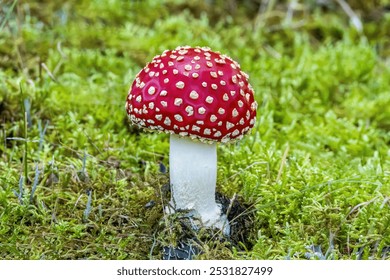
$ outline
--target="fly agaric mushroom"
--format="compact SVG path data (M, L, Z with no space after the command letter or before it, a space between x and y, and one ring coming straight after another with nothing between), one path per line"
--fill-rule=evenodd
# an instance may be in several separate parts
M186 46L164 51L161 55L156 56L137 74L128 94L126 104L126 111L132 123L147 129L170 133L170 151L169 158L170 180L173 206L177 210L194 210L204 225L223 229L225 234L229 234L229 227L226 216L221 213L221 207L215 202L215 194L217 171L217 157L216 142L228 143L242 138L255 124L257 103L254 99L254 91L248 81L248 75L240 70L240 65L229 57L213 51L206 47L190 47Z

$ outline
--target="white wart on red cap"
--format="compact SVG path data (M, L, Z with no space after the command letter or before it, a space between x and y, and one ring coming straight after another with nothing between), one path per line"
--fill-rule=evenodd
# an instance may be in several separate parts
M174 50L168 50L157 56L138 73L131 87L127 97L126 108L128 115L133 123L145 128L198 139L204 142L216 141L227 142L239 139L253 127L256 117L257 104L254 98L254 92L248 80L248 75L240 70L240 65L229 57L213 51L206 47L179 47Z

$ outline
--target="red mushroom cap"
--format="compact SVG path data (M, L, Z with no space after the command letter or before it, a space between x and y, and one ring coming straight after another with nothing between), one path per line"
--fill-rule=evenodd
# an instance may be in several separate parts
M213 141L228 142L240 138L253 127L256 119L256 112L257 104L254 98L254 91L248 81L248 75L240 70L240 65L229 57L213 51L205 47L179 47L174 50L168 50L157 56L138 73L131 87L127 97L126 108L129 117L133 123L146 128L186 136L206 142Z

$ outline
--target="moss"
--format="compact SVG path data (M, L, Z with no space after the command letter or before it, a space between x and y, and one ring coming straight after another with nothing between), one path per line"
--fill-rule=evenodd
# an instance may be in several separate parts
M244 237L228 242L207 231L196 232L202 252L199 259L304 259L318 245L327 259L389 259L390 233L390 160L389 39L386 35L390 22L384 1L377 1L375 6L354 1L350 4L363 21L363 33L357 32L349 23L349 18L337 5L319 6L312 1L306 1L291 11L283 1L265 7L252 1L237 6L238 1L194 1L170 1L65 1L59 5L49 2L42 6L35 1L18 1L3 5L0 11L0 213L0 259L161 259L164 245L175 244L184 232L175 220L165 220L163 212L168 174L161 172L161 164L168 167L169 142L167 135L146 133L129 127L124 108L126 93L136 73L156 54L179 45L207 45L233 57L249 75L259 105L257 121L252 133L238 143L218 147L218 190L227 197L237 196L252 217Z

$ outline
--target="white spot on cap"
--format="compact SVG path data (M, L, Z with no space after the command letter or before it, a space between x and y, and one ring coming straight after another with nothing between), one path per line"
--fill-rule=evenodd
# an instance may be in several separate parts
M230 92L231 96L234 96L236 93L237 92L233 90L231 91Z
M160 121L162 120L162 115L161 114L157 114L156 116L155 114L155 118Z
M223 143L226 143L230 141L230 133L226 135L221 139L222 144Z
M156 92L156 88L152 86L150 86L148 90L148 94L152 95Z
M140 94L138 97L137 95L136 101L140 103L142 101L142 97Z
M164 69L164 64L162 63L161 62L159 66L161 70L163 67Z
M244 103L240 100L238 102L238 106L241 107L243 107Z
M186 111L188 116L192 116L194 112L194 111L193 107L189 105L189 106L186 107L185 110Z
M199 74L197 73L192 73L192 77L194 78L198 78L199 76Z
M215 115L211 115L210 117L210 121L213 122L214 122L218 119L217 118Z
M209 128L205 128L204 131L204 135L210 135L211 134L211 130Z
M192 128L193 131L200 132L200 127L195 125L193 125Z
M182 49L177 52L181 55L184 55L188 53L188 50L184 49Z
M225 84L226 86L226 82L224 80L220 80L220 84L224 86Z
M234 84L237 83L237 76L235 75L233 75L231 79L232 79L232 81Z
M173 73L174 75L178 74L179 71L177 69L173 69Z
M244 125L245 121L244 118L241 118L239 122L240 125Z
M176 87L180 89L183 89L185 85L184 82L180 81L176 83Z
M194 59L195 60L197 61L201 59L200 58L199 56L195 56Z
M237 117L239 113L238 112L236 108L234 108L232 112L232 116L235 117Z
M196 123L200 125L203 125L204 123L205 122L201 120L197 120Z
M141 89L145 86L145 83L143 82L141 82L139 86Z
M175 114L174 117L177 121L182 122L183 121L183 117L179 114Z
M167 79L166 77L164 80L164 83L168 83L169 81L168 77Z
M162 71L163 74L167 74L168 71L165 69Z
M200 114L204 114L206 111L207 110L203 107L199 107L201 108L198 108L198 113Z
M197 70L201 68L200 64L196 64L194 68Z
M222 135L220 131L217 131L214 135L214 137L220 137Z
M226 64L226 61L223 59L221 59L215 58L215 62L218 64Z
M252 102L251 106L251 110L254 111L255 111L258 105L256 101Z
M175 64L171 61L169 61L168 64L169 66L173 66Z
M223 108L219 108L218 111L218 113L222 115L223 113L224 115L225 111Z
M229 99L229 97L227 93L226 92L223 96L223 100L226 101L230 100Z
M233 69L236 69L237 68L235 64L233 63L230 64Z
M176 55L172 54L169 56L171 59L176 59L178 57Z
M164 121L164 124L168 126L172 125L171 124L171 121L169 117L166 117Z
M199 95L195 90L192 90L190 93L190 98L193 99L198 99Z
M223 71L219 70L218 73L218 75L223 76Z
M160 96L166 96L167 95L167 91L166 90L162 90L160 93Z
M204 87L207 87L207 82L202 82L202 86Z
M212 84L211 87L211 88L215 90L219 87L215 84Z
M234 124L229 122L226 122L226 129L228 129L228 130L232 128L233 126L234 128Z
M237 129L236 129L232 132L232 136L236 136L241 132Z
M150 77L153 77L155 73L154 71L150 71L149 74Z
M184 57L182 56L178 56L180 57L177 57L176 61L179 61L177 62L184 60Z
M207 67L212 68L213 66L213 64L209 61L206 62Z
M219 121L218 124L218 126L222 126L223 122L221 121Z
M208 103L211 104L213 102L214 98L210 96L206 96L208 97L204 100Z
M166 101L162 101L160 102L163 107L167 107L168 105Z
M179 135L182 136L187 136L188 134L188 132L179 132Z
M211 70L210 74L213 78L217 78L218 76L216 72L212 71Z
M186 68L184 69L188 71L192 70L192 66L188 64L187 65L186 64L184 68Z
M181 98L175 98L174 103L175 106L179 106L183 103L183 99Z
M149 105L149 109L154 109L154 102L150 102Z

